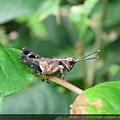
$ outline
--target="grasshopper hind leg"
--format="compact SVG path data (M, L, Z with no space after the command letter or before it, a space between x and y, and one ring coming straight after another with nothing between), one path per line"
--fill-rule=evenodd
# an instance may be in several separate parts
M28 57L24 54L22 52L19 56L19 57L21 61L21 62L30 67L36 70L37 72L38 70L40 74L42 71L39 66L38 64L34 63L31 59L27 58Z
M25 48L22 48L23 53L28 57L31 58L36 58L37 59L42 57L40 56L39 55L32 52L27 48L23 47Z

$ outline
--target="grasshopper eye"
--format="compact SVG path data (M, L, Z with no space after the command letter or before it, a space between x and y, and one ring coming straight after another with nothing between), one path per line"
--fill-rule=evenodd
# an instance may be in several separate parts
M59 65L62 65L62 61L59 61Z
M73 60L71 58L67 58L68 63L69 62Z
M70 62L74 62L74 58L70 57L72 58L67 58L67 61Z

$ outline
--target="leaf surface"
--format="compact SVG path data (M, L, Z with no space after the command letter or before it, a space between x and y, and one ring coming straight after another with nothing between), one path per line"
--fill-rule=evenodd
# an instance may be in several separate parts
M19 90L24 88L30 84L32 82L33 76L31 73L32 71L32 69L28 68L28 67L21 63L18 57L18 56L21 51L16 49L10 48L11 49L4 48L1 44L0 47L0 57L1 55L0 60L0 96L4 96Z
M120 113L120 91L119 93L120 89L120 82L108 82L104 83L97 85L94 87L88 89L83 92L83 94L79 95L74 102L72 106L71 112L72 114L76 113L80 113L97 114L102 114L109 113L107 114L112 113L110 114L115 113L113 114L118 113Z

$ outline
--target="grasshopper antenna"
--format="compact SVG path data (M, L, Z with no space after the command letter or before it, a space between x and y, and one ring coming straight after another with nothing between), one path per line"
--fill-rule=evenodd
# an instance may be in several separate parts
M87 57L97 53L101 51L99 50L96 51L87 55L81 57L77 59L76 60L75 62L88 60L94 59L98 59L100 57L95 57L87 58Z

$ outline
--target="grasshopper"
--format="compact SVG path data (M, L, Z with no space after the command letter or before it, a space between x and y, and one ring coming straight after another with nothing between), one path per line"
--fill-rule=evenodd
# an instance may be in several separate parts
M48 80L47 75L50 75L57 72L61 72L60 73L59 77L63 79L64 80L65 80L63 71L65 70L69 72L74 66L74 65L76 62L88 60L95 59L99 58L100 57L95 57L87 58L87 57L99 52L101 50L98 50L94 52L87 55L81 57L77 59L73 57L57 58L58 57L49 58L45 58L34 53L27 48L22 48L22 53L19 54L19 59L20 57L21 62L30 67L34 69L34 70L33 74L37 75L41 75L45 77L48 83Z

